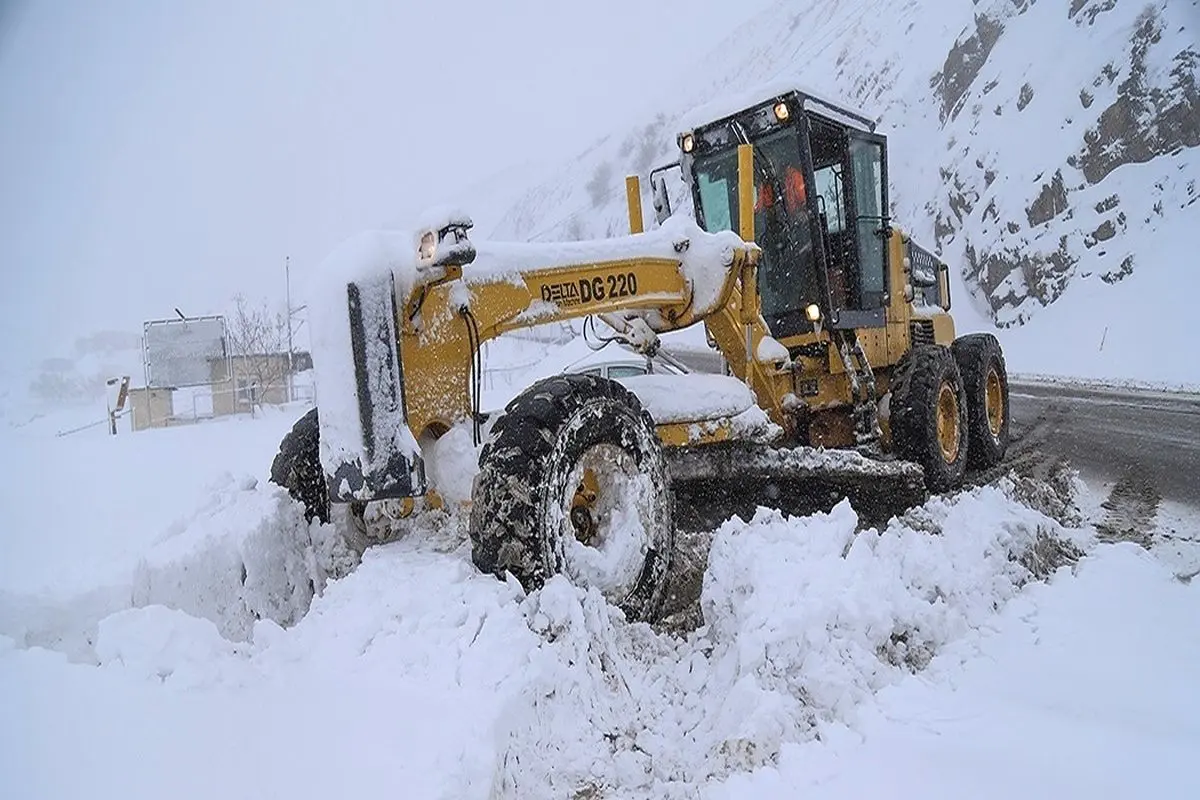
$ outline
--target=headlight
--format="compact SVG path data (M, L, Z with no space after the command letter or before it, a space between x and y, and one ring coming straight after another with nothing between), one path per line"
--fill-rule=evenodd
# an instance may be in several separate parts
M435 256L437 249L437 235L432 231L428 231L422 235L419 245L418 254L421 261L431 261Z
M693 134L689 133L683 136L681 140L681 147L684 153L690 154L694 149L694 138Z
M814 323L818 322L821 317L821 310L817 304L809 304L804 311L809 322Z
M778 121L783 122L789 118L790 114L789 109L786 103L782 101L775 104L773 111L775 116Z

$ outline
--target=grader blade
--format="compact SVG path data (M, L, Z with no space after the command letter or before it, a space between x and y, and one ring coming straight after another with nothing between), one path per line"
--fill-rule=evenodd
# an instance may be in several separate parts
M709 530L735 514L748 518L759 505L774 508L795 516L828 510L847 497L864 525L878 526L928 499L921 467L911 462L877 460L853 451L826 450L808 447L781 448L742 442L728 444L666 448L668 473L676 499L676 520L682 530Z

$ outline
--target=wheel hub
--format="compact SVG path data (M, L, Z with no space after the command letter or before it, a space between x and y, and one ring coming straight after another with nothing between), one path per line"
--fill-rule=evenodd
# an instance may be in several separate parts
M654 518L654 488L631 453L616 445L604 443L595 445L586 451L573 468L564 495L563 545L564 571L578 584L598 587L611 601L622 602L637 584L650 544L650 533Z
M952 385L947 382L943 382L939 390L937 402L937 434L939 447L942 456L946 463L953 463L957 459L961 443L961 433L959 423L959 406L957 393Z
M575 531L576 538L581 544L592 546L597 534L596 520L592 513L599 495L599 486L595 471L591 468L585 468L572 499L569 515L571 523Z
M998 439L1003 427L1004 415L1002 385L1000 377L997 371L994 367L988 370L986 378L985 397L986 414L989 429L992 436Z

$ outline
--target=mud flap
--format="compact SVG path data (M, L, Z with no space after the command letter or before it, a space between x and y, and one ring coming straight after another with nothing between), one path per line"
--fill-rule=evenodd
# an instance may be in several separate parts
M347 283L347 305L350 343L353 361L358 420L361 438L355 457L344 451L342 457L324 465L332 503L403 498L424 495L426 487L424 466L415 440L407 425L402 366L397 347L395 290L392 277L390 273L375 280Z

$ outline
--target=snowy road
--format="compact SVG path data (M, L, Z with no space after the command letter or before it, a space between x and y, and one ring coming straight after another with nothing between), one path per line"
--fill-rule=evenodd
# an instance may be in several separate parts
M1112 484L1133 475L1150 486L1164 499L1200 508L1200 413L1200 395L1129 388L1103 387L1013 379L1010 394L1014 440L1031 439L1049 460L1067 459L1091 482ZM682 348L669 350L671 355L698 372L718 372L722 361L716 352Z
M1200 395L1129 389L1096 388L1067 384L1014 382L1010 392L1014 438L1033 437L1048 456L1066 458L1090 481L1114 482L1134 476L1150 485L1165 499L1200 508Z

